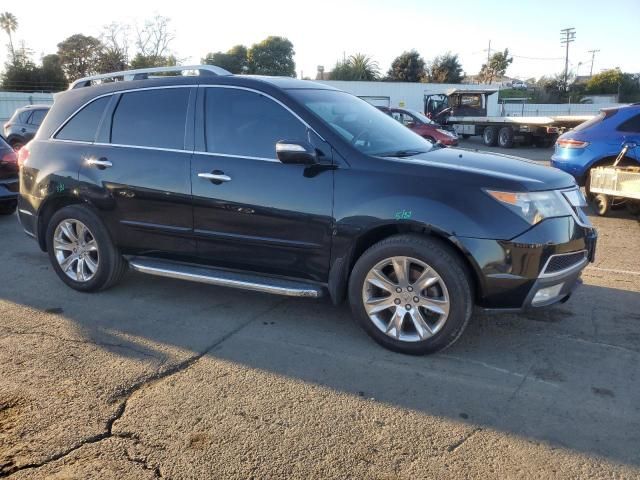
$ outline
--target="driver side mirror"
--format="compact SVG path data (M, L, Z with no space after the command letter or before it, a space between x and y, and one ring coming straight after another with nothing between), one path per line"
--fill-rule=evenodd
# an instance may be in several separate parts
M317 163L317 155L315 149L309 144L305 142L294 142L281 140L276 143L276 154L279 161L284 164L290 164L313 165Z

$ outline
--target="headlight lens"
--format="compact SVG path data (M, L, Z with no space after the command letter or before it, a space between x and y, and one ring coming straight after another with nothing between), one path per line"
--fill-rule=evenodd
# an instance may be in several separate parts
M487 193L519 215L532 225L536 224L547 218L566 216L572 215L571 207L559 191L526 192L507 192L487 190Z
M456 138L456 135L453 133L449 131L442 129L436 129L438 132L452 138Z

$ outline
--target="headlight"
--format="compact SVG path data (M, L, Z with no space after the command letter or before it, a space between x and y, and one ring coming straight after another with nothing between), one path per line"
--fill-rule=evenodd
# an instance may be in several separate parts
M529 223L534 225L546 218L568 216L572 215L571 207L559 191L526 192L504 192L487 190L487 193L519 215Z
M457 136L457 135L447 130L441 129L436 129L438 132L452 138L456 138Z

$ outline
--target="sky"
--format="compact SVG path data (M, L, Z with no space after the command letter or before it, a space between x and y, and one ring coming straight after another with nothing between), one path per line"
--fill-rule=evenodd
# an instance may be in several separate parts
M507 76L523 79L558 73L564 70L564 49L560 43L560 29L570 27L576 28L576 41L569 46L570 70L586 76L591 66L591 50L598 48L593 69L595 74L603 69L618 67L627 72L640 72L640 56L637 26L640 15L640 0L587 0L537 1L457 0L450 2L426 0L352 0L311 2L286 0L200 1L180 0L77 2L58 2L35 0L28 2L10 2L6 0L0 11L10 11L18 18L19 26L14 40L24 40L37 61L42 54L55 53L57 43L76 32L99 37L103 26L115 21L136 25L157 14L169 17L175 34L172 49L184 64L197 64L208 51L224 51L237 44L251 45L270 35L286 36L294 45L297 74L315 78L317 66L322 64L328 72L342 56L362 52L377 60L382 73L386 73L393 59L405 50L416 49L427 61L448 51L458 54L466 74L476 74L486 59L489 42L492 50L508 48L515 58L507 72ZM3 65L7 59L6 49L0 49L0 61ZM1 44L7 41L7 36L0 32Z

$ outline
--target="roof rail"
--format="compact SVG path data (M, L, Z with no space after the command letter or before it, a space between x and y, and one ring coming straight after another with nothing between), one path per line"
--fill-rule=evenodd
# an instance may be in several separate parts
M178 66L158 67L129 70L90 76L78 79L69 85L69 90L77 88L92 86L95 83L103 83L105 80L114 82L119 81L142 80L152 78L152 74L157 73L180 72L198 72L199 75L213 76L224 75L233 75L225 69L212 65L193 65L191 66Z

